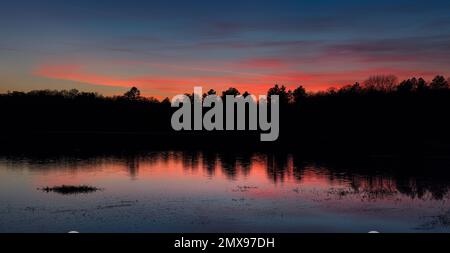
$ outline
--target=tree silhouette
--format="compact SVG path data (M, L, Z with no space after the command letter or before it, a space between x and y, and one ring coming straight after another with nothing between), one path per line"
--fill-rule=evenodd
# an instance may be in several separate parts
M417 82L417 86L416 90L419 92L423 92L427 90L428 89L428 85L426 81L422 78L419 78Z
M203 94L203 99L204 99L208 96L213 95L217 95L217 93L214 89L210 89L208 92Z
M246 97L252 95L247 91L245 91L242 95L245 99Z
M359 94L363 91L363 87L361 87L360 83L356 82L356 83L352 85L348 85L344 86L340 89L338 91L339 94Z
M214 89L210 89L207 93L207 95L217 95L217 93Z
M385 91L391 91L395 88L398 81L397 77L393 75L377 75L369 77L367 80L364 81L364 85L366 89L370 90Z
M292 93L293 99L295 103L300 103L307 97L307 93L305 88L302 86L298 86Z
M336 89L308 94L302 85L292 91L283 86L275 85L268 90L267 95L280 95L280 102L284 104L280 109L280 138L274 145L282 144L283 147L299 150L307 145L309 153L316 148L321 152L326 148L342 151L349 149L353 152L368 152L372 150L381 150L385 152L416 152L443 148L443 153L450 151L450 134L446 129L450 128L450 124L445 118L450 107L450 88L446 79L438 75L430 85L422 78L413 78L405 80L396 85L396 78L391 76L378 76L370 79L363 85L357 83ZM5 94L0 94L0 111L3 120L0 126L0 139L4 142L5 138L11 138L10 145L21 144L16 139L23 135L25 143L29 141L26 136L42 135L47 136L55 134L55 140L65 140L73 135L73 142L92 143L119 143L142 139L144 143L175 145L191 144L208 145L213 137L224 148L236 148L236 136L240 142L254 143L254 135L244 130L234 137L231 132L197 134L193 143L190 133L174 133L170 123L172 114L177 109L172 107L168 97L160 102L156 99L143 97L137 88L133 87L125 95L108 97L93 92L42 90L26 92L11 91ZM134 134L136 138L125 137L121 140L115 135L99 140L101 135L96 133L119 133ZM206 94L236 95L241 93L235 88L230 88L220 93L210 89ZM32 143L46 143L50 138L38 141L29 138ZM77 138L86 134L86 139ZM192 92L188 96L193 100Z
M162 106L163 105L167 105L165 106L171 105L171 100L167 97L161 101Z
M449 87L449 85L446 79L442 76L439 75L435 77L430 84L430 88L435 90L444 89L448 89Z
M413 91L416 86L416 82L414 80L408 79L403 81L398 85L397 90L402 93L407 93Z
M141 95L141 93L139 89L135 87L132 87L131 89L124 94L124 97L130 100L137 100Z
M232 87L222 92L222 97L225 98L226 98L227 95L235 96L239 96L240 95L240 91L239 93L238 89Z
M279 96L280 104L287 104L291 102L292 100L292 93L291 91L287 91L286 87L283 85L280 87L277 83L275 86L269 89L267 94L268 94L269 97L273 95L277 95Z

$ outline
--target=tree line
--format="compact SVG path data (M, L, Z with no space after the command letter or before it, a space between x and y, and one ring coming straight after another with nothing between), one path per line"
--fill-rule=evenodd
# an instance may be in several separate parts
M365 80L362 84L358 82L351 85L346 85L339 88L332 87L325 91L313 92L307 92L305 88L300 85L296 89L292 90L287 89L284 85L275 85L267 91L267 95L280 95L280 101L284 104L294 104L300 102L306 98L341 95L346 94L390 93L415 93L443 91L450 89L450 77L446 80L444 76L438 75L430 82L425 81L424 79L415 77L399 82L395 75L374 75ZM122 102L138 102L152 104L170 104L170 100L168 97L160 101L153 97L147 97L141 96L141 92L137 87L133 87L121 96L111 96L113 97L104 96L96 92L82 92L76 89L66 90L34 90L29 92L9 91L4 94L0 94L0 99L11 98L34 98L59 99L100 100ZM228 95L238 96L241 95L245 97L251 94L247 91L242 93L234 87L231 87L226 90L222 91L221 96L224 97ZM219 95L221 94L212 88L202 96L211 95ZM193 94L187 92L186 95L193 100Z
M394 75L375 75L362 82L318 92L308 92L302 85L292 90L282 85L275 85L267 91L267 95L278 95L280 99L280 138L276 145L298 150L302 149L335 152L344 150L399 151L421 153L435 153L435 150L446 151L450 150L450 139L448 117L450 110L450 80L441 75L428 82L421 78L412 78L400 81ZM252 132L193 134L174 133L170 125L170 119L174 110L171 106L169 97L160 101L154 98L142 96L138 88L134 87L121 96L106 96L91 92L82 92L74 89L61 91L43 90L24 92L13 91L0 95L0 111L2 119L0 138L13 140L40 134L59 134L68 138L72 135L83 136L90 134L87 143L105 141L97 139L100 134L108 133L119 143L130 141L149 144L162 143L177 144L185 142L189 145L219 141L224 147L233 146L236 141L255 143L257 139ZM249 92L241 92L235 88L230 88L220 93L210 89L204 96L213 94L221 96L232 95L249 96ZM126 137L120 138L124 133Z

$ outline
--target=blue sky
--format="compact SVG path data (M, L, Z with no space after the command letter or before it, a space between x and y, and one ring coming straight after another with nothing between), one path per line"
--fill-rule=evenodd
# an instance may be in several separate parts
M0 90L65 89L73 88L96 91L106 94L118 94L135 84L146 94L160 97L169 96L191 90L195 84L220 90L231 86L257 93L276 83L294 86L301 84L310 90L322 90L332 86L339 86L362 80L372 74L395 74L402 78L414 76L423 76L428 79L437 74L450 75L450 1L206 1L131 1L107 0L94 1L8 0L2 2L0 13Z

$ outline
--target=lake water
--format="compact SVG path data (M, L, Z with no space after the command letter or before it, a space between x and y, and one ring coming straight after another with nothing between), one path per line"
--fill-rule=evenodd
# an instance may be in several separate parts
M54 232L63 233L74 230L81 232L357 232L366 233L373 230L381 232L450 232L450 206L448 189L450 185L450 176L445 171L447 162L405 163L388 159L379 159L363 162L320 162L302 159L301 155L256 153L240 154L187 151L155 151L136 154L50 156L0 156L0 232ZM101 188L97 193L66 195L39 190L44 187L61 185L88 185Z

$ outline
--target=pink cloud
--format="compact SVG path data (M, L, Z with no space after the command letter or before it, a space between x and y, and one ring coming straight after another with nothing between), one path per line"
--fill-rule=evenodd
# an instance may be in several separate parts
M84 71L82 65L43 65L35 69L33 73L38 76L54 79L66 80L85 83L99 85L127 87L131 84L126 80L120 80L106 76L102 75L88 73Z
M247 91L256 95L265 94L269 88L276 84L285 85L289 88L293 89L299 85L303 85L308 91L316 91L325 90L331 87L340 87L344 85L351 84L357 81L362 81L370 75L381 74L394 74L402 79L415 76L417 77L421 76L429 79L438 73L423 71L386 68L372 68L361 70L351 70L328 72L283 71L279 70L272 73L249 73L233 72L215 73L205 72L201 75L188 73L182 76L154 75L142 76L132 76L127 78L94 73L89 72L82 65L72 65L42 65L35 69L34 74L41 77L98 85L121 87L127 88L135 86L143 90L143 94L147 96L153 96L159 98L170 97L177 94L191 92L194 86L202 86L206 90L212 88L220 92L230 87L238 88L242 92ZM266 62L262 61L262 65L278 64L270 61Z

